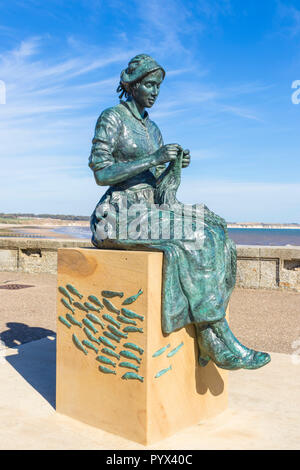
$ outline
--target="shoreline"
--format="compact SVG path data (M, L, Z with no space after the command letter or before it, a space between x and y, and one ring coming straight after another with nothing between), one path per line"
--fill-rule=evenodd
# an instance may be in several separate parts
M90 227L90 220L79 220L59 219L47 217L43 218L32 218L24 219L20 214L20 217L15 218L15 220L10 219L8 223L5 223L5 219L1 216L0 221L0 232L4 230L7 231L16 229L19 230L26 230L31 229L35 231L38 230L48 230L52 232L52 230L61 227ZM274 223L252 222L227 222L227 227L231 229L264 229L269 230L276 229L285 230L283 229L293 230L291 229L300 230L300 223Z
M14 237L18 235L26 238L26 235L30 236L32 235L37 237L48 238L73 239L78 239L78 237L63 233L57 232L54 230L59 227L66 227L70 225L57 225L37 226L39 225L34 226L30 224L30 226L22 226L10 224L0 224L0 236L4 237L5 236L9 236ZM82 227L82 225L75 225L78 227ZM6 225L10 225L9 227Z
M300 228L300 226L289 226L291 225L283 226L285 225L276 226L272 225L268 226L261 226L257 225L253 226L246 226L242 224L239 225L227 224L227 227L231 229L236 229L234 228L241 229L255 229L278 230L283 230L288 229L288 230L292 229L299 230Z
M79 239L85 240L90 239L90 233L85 236L81 237L76 234L74 236L71 232L65 233L56 230L67 228L74 228L76 233L76 228L89 228L89 221L79 221L73 222L58 220L57 223L49 223L49 219L46 223L35 223L31 220L26 224L16 224L8 223L10 224L0 223L0 237L13 237L20 236L26 238L47 238L70 239L78 240ZM256 225L252 226L241 224L227 224L228 229L248 230L299 230L300 226L283 225L277 226L272 225L266 226Z

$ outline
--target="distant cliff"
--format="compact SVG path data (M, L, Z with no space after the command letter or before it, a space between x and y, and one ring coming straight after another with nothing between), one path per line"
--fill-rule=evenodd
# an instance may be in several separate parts
M263 223L257 223L252 222L248 223L229 223L227 224L228 228L245 228L272 229L300 229L300 224L295 223L285 224L275 223L271 224Z

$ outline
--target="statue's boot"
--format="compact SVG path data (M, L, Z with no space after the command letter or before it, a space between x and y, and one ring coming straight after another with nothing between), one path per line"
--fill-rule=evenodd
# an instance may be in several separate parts
M256 351L248 348L240 343L234 335L231 330L228 324L225 318L209 325L220 340L225 343L227 347L233 354L242 359L243 364L241 368L248 369L257 369L265 365L270 362L271 358L268 353Z
M197 339L200 353L199 354L199 365L204 366L211 360L219 367L223 369L232 370L239 369L243 367L243 360L230 351L226 345L214 332L210 326L202 327L195 325L196 329Z

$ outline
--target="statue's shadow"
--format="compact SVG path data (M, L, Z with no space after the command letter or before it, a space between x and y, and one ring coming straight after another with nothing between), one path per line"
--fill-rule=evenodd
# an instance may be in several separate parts
M2 345L10 348L16 349L17 353L13 354L5 355L5 359L33 388L46 399L53 408L55 408L56 382L56 343L54 331L38 327L30 327L22 323L17 323L11 322L7 324L8 329L0 334L0 338Z
M194 338L194 343L195 365L196 363L195 372L195 381L197 393L204 395L209 391L213 396L218 396L222 394L225 390L225 386L224 381L218 369L215 364L211 361L204 367L200 366L198 362L198 357L199 353L197 343L195 332L195 329L193 325L190 325L185 328L188 335Z

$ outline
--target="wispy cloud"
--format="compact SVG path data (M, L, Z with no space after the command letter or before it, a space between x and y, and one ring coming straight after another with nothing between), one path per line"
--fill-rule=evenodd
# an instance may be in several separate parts
M256 121L260 122L264 121L260 118L252 111L243 107L234 106L226 105L222 105L218 108L220 112L230 113L228 114L230 114L247 119Z
M92 186L94 195L90 203L95 203L99 189L95 184L87 163L95 121L101 110L116 101L115 90L118 83L118 75L108 76L107 65L124 63L129 57L130 51L117 50L112 53L108 50L104 53L99 51L95 60L88 49L79 54L70 48L68 55L59 53L49 59L44 54L45 37L34 37L23 41L12 49L2 53L0 57L0 72L7 88L7 104L0 107L0 132L2 171L5 177L1 192L2 200L13 200L12 204L18 204L13 194L17 189L25 205L31 197L32 204L42 210L40 201L33 202L40 190L41 194L38 198L51 210L50 206L55 207L66 190L66 197L72 198L70 193L75 187L76 183L83 188L86 181ZM82 213L86 213L82 206L86 203L78 203ZM52 197L47 203L45 195L51 193ZM85 187L84 191L87 195L91 189ZM53 196L56 187L58 196Z
M280 32L289 35L293 37L300 34L300 10L291 4L285 2L284 4L281 0L277 0L277 17L280 24Z
M196 2L189 0L183 2L179 0L166 0L162 2L159 0L152 0L145 5L138 0L135 0L136 11L142 23L142 30L143 37L139 36L144 42L147 37L149 50L163 57L173 53L180 57L184 56L186 61L192 62L194 58L194 50L203 32L207 29L209 19L209 26L216 25L216 19L221 15L226 15L231 13L231 4L230 0L200 0Z
M1 111L3 121L30 115L54 113L58 114L65 111L86 108L94 103L95 99L105 95L107 89L118 83L118 76L110 77L105 76L102 80L91 80L91 72L97 71L101 77L101 71L110 64L122 62L128 58L128 52L119 51L114 55L106 56L92 61L88 54L81 56L67 58L62 61L58 56L55 63L53 59L49 63L39 55L42 49L43 42L41 38L32 38L24 41L17 47L0 55L0 62L1 78L6 83L7 97L7 105ZM79 76L84 76L84 81L78 83ZM93 95L88 93L88 89L95 89ZM77 83L73 83L76 78Z

